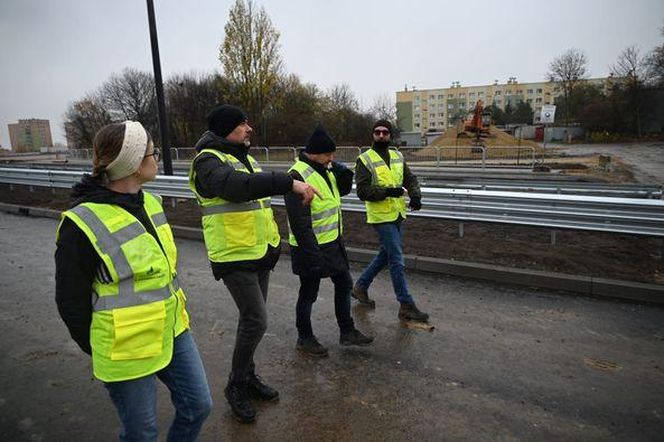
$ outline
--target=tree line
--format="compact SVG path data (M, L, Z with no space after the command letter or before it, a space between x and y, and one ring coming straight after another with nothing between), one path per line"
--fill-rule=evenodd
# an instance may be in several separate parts
M370 132L374 119L381 118L397 119L394 103L386 96L376 98L370 110L361 110L356 96L347 84L338 84L324 90L313 84L303 82L297 75L284 72L279 43L280 36L263 7L256 8L252 0L237 0L230 11L218 57L223 73L198 74L176 74L164 82L164 90L171 147L194 146L199 137L207 128L205 116L215 105L222 103L236 104L247 112L254 131L254 143L262 146L303 145L317 122L322 121L339 145L367 145L370 141ZM114 74L96 90L71 104L64 115L69 148L91 148L95 132L104 125L129 119L142 122L160 146L154 79L150 73L126 67L122 72Z
M596 136L598 141L607 141L611 138L630 136L642 137L646 134L661 133L664 126L664 43L644 54L635 46L629 46L620 53L616 61L610 68L610 75L603 86L584 81L588 77L587 70L588 59L584 52L578 49L571 49L556 58L550 63L547 75L550 80L555 82L562 94L554 101L565 125L575 124L583 127ZM664 28L660 31L664 37Z

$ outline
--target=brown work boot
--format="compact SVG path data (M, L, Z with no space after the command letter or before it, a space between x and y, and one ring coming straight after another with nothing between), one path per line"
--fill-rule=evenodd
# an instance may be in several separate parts
M414 303L401 303L398 315L399 319L403 320L421 322L428 322L429 315L419 310Z
M355 299L362 305L371 308L375 308L375 301L369 298L367 291L355 284L352 289L351 296Z

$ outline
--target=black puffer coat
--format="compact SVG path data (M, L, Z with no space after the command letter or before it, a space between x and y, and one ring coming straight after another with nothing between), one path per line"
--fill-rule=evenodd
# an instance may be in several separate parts
M333 242L318 246L311 224L311 212L309 206L303 206L300 197L292 192L285 195L286 206L290 227L298 243L297 247L291 246L292 272L298 275L324 278L348 270L348 259L343 240L341 235ZM336 179L339 192L341 196L347 195L352 190L353 172L341 163L333 162L332 171ZM326 183L331 186L323 166L311 161L301 153L299 159L310 165L325 178ZM290 175L295 179L303 181L302 177L294 170Z

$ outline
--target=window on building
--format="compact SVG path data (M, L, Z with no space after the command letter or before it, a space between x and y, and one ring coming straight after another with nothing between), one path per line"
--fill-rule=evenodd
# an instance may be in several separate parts
M459 102L459 106L460 108L464 108L466 107L466 103L465 102L461 102L460 104Z
M533 100L534 99L528 98L526 101L527 103L532 104Z
M419 111L420 109L420 105L416 105L414 106L415 110L415 111Z
M442 112L441 112L437 115L442 118L443 116L444 118L444 113Z
M435 100L436 96L432 94L433 95L429 95L429 99L431 100Z
M505 95L510 96L512 95L512 91L510 90L506 90L505 93Z
M448 94L448 99L450 99L454 98L454 94Z
M435 118L435 113L430 113L429 116L430 120L431 119Z
M470 92L469 95L469 99L471 99L475 97L476 93L474 92Z
M541 97L537 97L539 98L536 98L536 103L540 103L542 102L542 98Z
M421 118L420 117L420 115L421 114L418 113L414 114L414 118L417 119Z
M459 99L465 99L465 94L459 94Z
M415 101L418 102L420 101L420 96L418 95L415 96Z
M444 99L444 95L442 94L440 94L437 96L438 100L442 100Z
M450 103L449 103L447 107L449 109L454 109L454 105Z
M420 126L420 124L419 123L415 123L414 127L417 128L421 127Z
M501 95L501 91L497 90L499 91L495 91L494 95L496 96L500 96Z
M523 90L517 90L516 93L517 95L521 95L523 94Z
M478 92L478 97L484 97L485 93L483 92Z
M541 94L543 92L542 88L538 88L537 90L536 88L536 92L537 94Z
M533 94L533 89L528 89L527 92L527 94Z

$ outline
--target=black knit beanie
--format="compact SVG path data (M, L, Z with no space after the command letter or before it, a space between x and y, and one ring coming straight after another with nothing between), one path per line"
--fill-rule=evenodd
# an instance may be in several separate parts
M307 141L305 147L305 152L313 154L326 153L336 151L336 146L334 140L329 135L323 126L319 123Z
M387 120L383 119L378 119L374 124L372 130L378 127L382 127L380 126L387 128L389 131L391 135L392 133L392 127L391 123Z
M216 135L224 138L234 130L239 125L248 120L246 113L243 110L236 106L226 104L217 106L210 111L207 116L208 129Z

